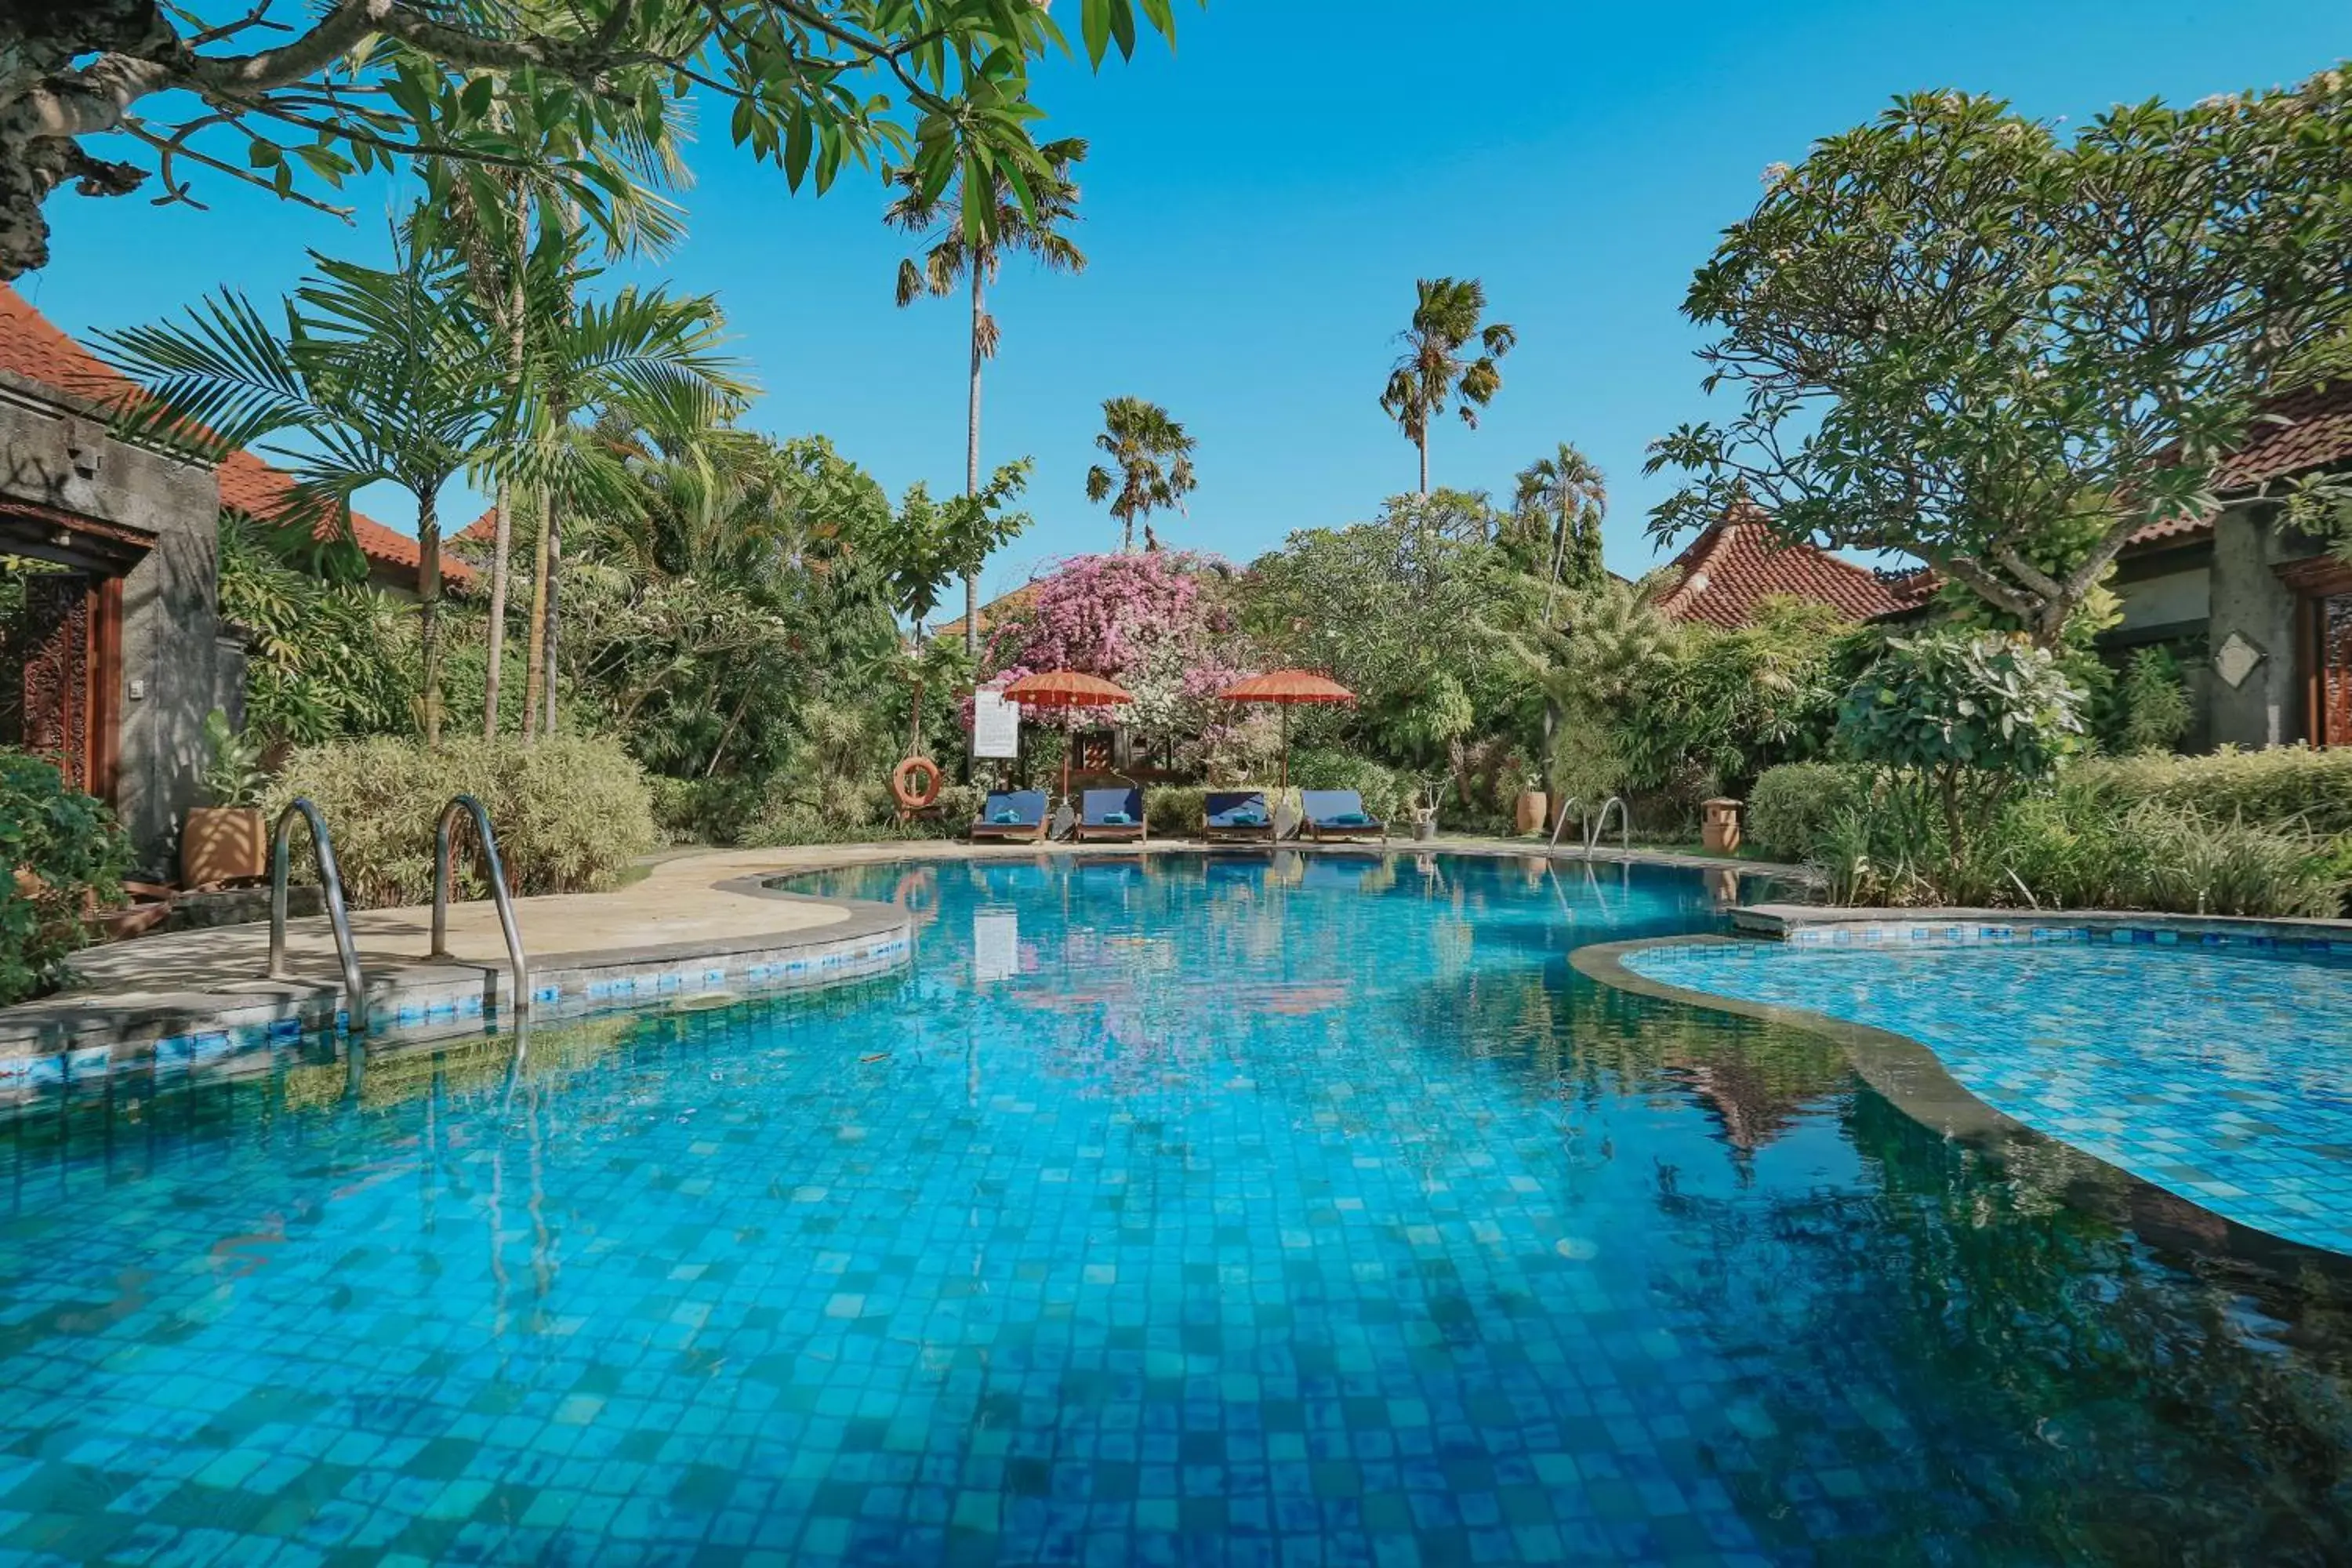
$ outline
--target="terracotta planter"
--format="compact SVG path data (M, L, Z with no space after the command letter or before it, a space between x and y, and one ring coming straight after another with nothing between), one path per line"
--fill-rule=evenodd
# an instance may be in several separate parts
M182 885L194 889L259 879L268 873L266 826L261 810L249 807L192 807L186 813L182 839Z
M1549 798L1544 791L1526 791L1517 795L1515 807L1515 832L1519 836L1540 835L1547 830L1549 820Z
M1424 818L1415 818L1412 826L1412 837L1416 842L1429 842L1434 839L1436 832L1436 824L1433 816Z
M1702 843L1705 849L1711 853L1727 854L1738 852L1742 840L1740 819L1741 802L1728 797L1717 797L1702 803L1703 823Z

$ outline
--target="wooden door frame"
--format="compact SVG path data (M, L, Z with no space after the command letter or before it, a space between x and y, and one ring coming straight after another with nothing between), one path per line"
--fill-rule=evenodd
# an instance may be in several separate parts
M2352 595L2352 564L2324 555L2275 566L2274 574L2296 595L2296 679L2301 696L2303 738L2313 746L2326 745L2326 686L2329 655L2326 643L2325 605L2331 599Z

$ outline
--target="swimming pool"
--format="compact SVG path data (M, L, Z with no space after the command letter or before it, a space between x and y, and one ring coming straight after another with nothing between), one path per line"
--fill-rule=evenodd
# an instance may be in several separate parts
M363 1065L290 1058L267 1079L170 1087L131 1077L12 1113L0 1280L0 1551L16 1562L698 1561L1286 1563L2330 1561L2349 1551L2347 1276L2317 1252L2266 1267L2082 1187L2054 1145L2000 1151L1946 1142L1876 1093L1822 1035L1596 986L1565 962L1580 943L1719 929L1723 918L1693 874L1574 876L1514 861L1279 856L868 868L794 886L903 901L920 912L908 971L825 994L593 1020L531 1034L520 1066L499 1039Z

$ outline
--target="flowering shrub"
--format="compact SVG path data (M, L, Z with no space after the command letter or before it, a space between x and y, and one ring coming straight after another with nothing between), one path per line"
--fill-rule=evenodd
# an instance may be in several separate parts
M990 632L982 664L992 679L1012 679L1033 673L1066 668L1114 680L1134 695L1135 702L1118 710L1077 709L1057 721L1077 729L1121 723L1147 745L1171 739L1184 745L1214 745L1232 715L1222 712L1213 694L1247 673L1246 653L1223 594L1219 563L1195 552L1148 552L1074 557L1035 583L1030 605Z

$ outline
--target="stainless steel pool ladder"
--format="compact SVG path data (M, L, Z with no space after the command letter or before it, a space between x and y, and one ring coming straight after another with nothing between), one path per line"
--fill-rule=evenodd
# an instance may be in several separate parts
M286 963L286 933L289 897L290 834L298 818L307 824L342 973L350 1032L363 1035L368 1029L367 1005L355 948L349 926L342 884L328 829L320 813L308 797L297 797L282 811L275 828L271 861L270 930L267 977L278 982L294 980Z
M1571 810L1577 809L1581 804L1579 797L1570 796L1562 802L1554 821L1549 839L1549 847L1556 849L1559 837ZM1580 815L1580 837L1589 825L1589 819Z
M476 826L486 878L502 930L511 968L513 1012L519 1016L528 1013L531 997L526 956L516 921L503 865L486 808L472 795L461 794L453 797L442 810L436 826L434 897L429 960L452 959L446 945L447 907L453 878L453 831L461 816L470 816Z
M1612 795L1601 804L1598 816L1587 826L1584 849L1585 858L1590 860L1598 843L1604 835L1612 808L1615 807L1621 829L1621 847L1623 853L1630 857L1630 811L1622 796Z

